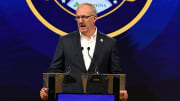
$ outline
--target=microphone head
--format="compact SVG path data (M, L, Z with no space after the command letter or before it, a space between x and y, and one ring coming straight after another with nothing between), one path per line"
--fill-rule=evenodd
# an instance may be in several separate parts
M81 47L81 52L84 48L85 47Z
M87 47L88 52L90 49L90 47Z

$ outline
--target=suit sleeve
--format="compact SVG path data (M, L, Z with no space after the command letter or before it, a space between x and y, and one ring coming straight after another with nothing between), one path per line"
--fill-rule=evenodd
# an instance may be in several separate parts
M65 56L64 58L64 51L63 40L61 37L58 41L58 42L55 54L52 62L48 71L50 73L63 73L64 71L65 64L64 66L65 63L64 62L65 58L64 60Z
M120 60L119 51L117 46L117 42L115 41L112 48L111 57L111 73L115 74L118 73L122 73L122 70Z

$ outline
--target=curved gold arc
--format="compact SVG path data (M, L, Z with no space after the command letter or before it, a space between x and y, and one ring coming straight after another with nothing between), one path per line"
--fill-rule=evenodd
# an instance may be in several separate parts
M120 4L109 12L104 14L104 15L99 16L98 19L100 19L112 13L120 7L122 6L120 5L123 5L126 0L123 0Z
M60 30L51 24L47 21L46 22L46 18L45 20L41 15L36 9L31 1L32 0L26 0L27 3L30 9L40 22L42 23L48 28L54 32L60 35L67 35L67 33L63 31Z
M65 11L74 16L76 16L76 14L72 13L72 12L65 8L56 0L54 0L57 5Z
M147 0L146 4L144 6L138 15L131 21L123 27L118 30L115 31L107 34L108 36L113 37L114 37L121 34L129 29L139 21L148 9L152 1L153 0Z
M152 1L153 0L147 0L146 4L145 5L138 15L130 22L123 27L118 30L115 31L107 34L108 36L113 37L117 36L121 34L126 31L138 22L142 17L148 9ZM31 0L26 0L27 3L29 7L33 13L42 24L43 22L44 26L45 26L54 32L58 34L64 36L62 35L67 35L67 32L65 32L57 28L44 19L38 12L32 3Z
M135 2L137 0L125 0L131 2Z
M120 7L122 7L120 6L124 4L123 3L127 0L123 0L119 5L107 13L104 14L98 17L97 19L100 19L112 13L118 9ZM65 11L74 16L76 16L76 14L72 13L72 12L65 8L56 0L54 0L57 5Z

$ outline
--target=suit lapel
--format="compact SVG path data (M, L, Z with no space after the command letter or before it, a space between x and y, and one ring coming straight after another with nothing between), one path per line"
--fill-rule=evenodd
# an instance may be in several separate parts
M83 58L81 46L80 40L80 36L79 32L76 32L75 37L73 37L73 43L71 44L75 44L74 45L75 52L78 56L79 63L83 66L82 70L83 68L86 72L86 70Z
M93 61L97 64L95 65L98 65L97 62L98 58L98 54L102 53L101 52L102 47L104 39L103 38L100 32L97 32L97 35L95 48L93 57ZM94 71L95 67L94 69L95 66L94 67L92 62L91 61L90 67L88 71L90 72L94 72Z

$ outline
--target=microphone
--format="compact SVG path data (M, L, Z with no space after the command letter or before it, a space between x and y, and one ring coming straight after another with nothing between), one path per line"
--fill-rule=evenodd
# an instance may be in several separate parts
M90 47L87 47L88 52L88 56L89 56L92 62L95 66L95 73L98 74L100 73L97 71L98 67L91 56L89 52L90 51Z
M70 64L67 68L67 72L65 73L63 82L64 84L75 83L76 81L75 77L74 79L73 76L71 74L72 68L71 70L71 66Z
M67 69L68 69L66 73L67 74L69 75L71 72L71 65L69 65Z
M81 51L83 51L84 47L81 47Z

